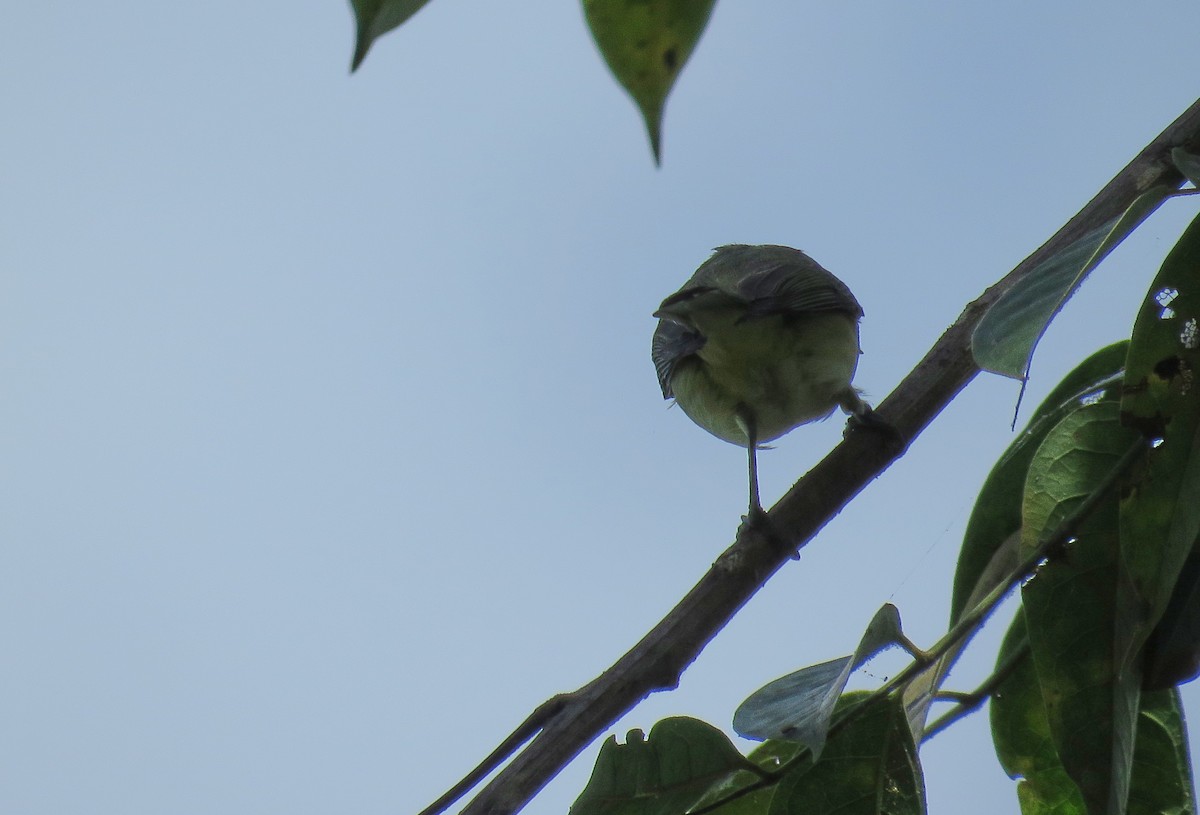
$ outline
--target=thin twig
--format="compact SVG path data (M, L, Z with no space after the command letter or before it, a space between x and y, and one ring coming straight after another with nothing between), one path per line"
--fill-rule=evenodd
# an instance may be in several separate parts
M922 733L922 745L962 718L971 713L991 697L999 686L1003 684L1011 675L1031 654L1031 648L1029 642L1025 640L1005 658L989 677L971 692L959 695L953 708L932 722Z
M475 768L439 798L419 813L419 815L431 815L442 812L499 766L514 752L537 733L547 721L559 712L569 698L571 694L560 694L539 705L534 711Z

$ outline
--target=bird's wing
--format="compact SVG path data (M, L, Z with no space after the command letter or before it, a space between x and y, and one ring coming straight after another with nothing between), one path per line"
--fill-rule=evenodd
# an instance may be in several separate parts
M803 252L789 247L770 245L757 246L734 244L718 247L682 289L667 300L664 304L688 301L714 290L745 305L748 318L777 314L788 315L833 311L845 313L856 319L862 316L861 306L843 283Z
M737 292L747 303L747 317L757 317L775 314L790 315L810 314L816 312L843 312L856 319L863 315L862 308L848 288L835 277L820 267L813 261L809 261L815 269L796 262L782 262L750 271L738 281Z
M700 298L711 296L729 298L728 293L723 293L719 287L704 285L696 285L692 280L687 285L665 299L653 316L664 318L674 314L677 318L681 309L677 308L683 303L683 312L692 307L688 305Z
M672 398L671 378L675 367L679 360L700 350L705 344L705 338L696 331L681 324L667 319L660 319L652 340L652 357L664 399Z

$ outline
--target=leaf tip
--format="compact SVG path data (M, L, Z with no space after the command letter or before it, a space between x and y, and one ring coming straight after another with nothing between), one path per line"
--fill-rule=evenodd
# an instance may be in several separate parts
M662 119L663 105L658 105L657 109L639 104L646 127L655 166L661 169L662 161L661 125Z
M354 49L350 69L351 74L356 72L364 60L373 42L373 37L370 30L371 26L369 20L359 16L357 20L357 27Z

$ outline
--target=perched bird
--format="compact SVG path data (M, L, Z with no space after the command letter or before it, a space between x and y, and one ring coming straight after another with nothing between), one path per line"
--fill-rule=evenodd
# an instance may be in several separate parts
M865 421L872 412L851 384L860 353L858 323L864 312L847 286L800 250L774 245L729 245L719 247L680 290L665 299L653 316L660 319L652 340L652 355L664 399L673 399L696 424L719 438L749 449L750 514L761 513L756 462L757 446L782 436L799 425L829 416L836 406Z

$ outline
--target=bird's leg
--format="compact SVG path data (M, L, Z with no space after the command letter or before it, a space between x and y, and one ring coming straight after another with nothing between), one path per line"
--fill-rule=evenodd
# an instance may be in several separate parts
M765 514L760 502L757 468L757 440L756 423L752 412L744 406L739 406L737 410L736 421L740 428L746 436L748 453L749 491L749 516Z
M760 500L757 467L757 443L752 439L748 447L749 487L749 508L750 512L764 513Z
M735 419L746 436L748 455L749 492L749 509L739 530L739 537L745 527L751 527L770 541L778 543L780 539L760 501L757 467L757 459L758 439L754 414L747 408L740 406Z

